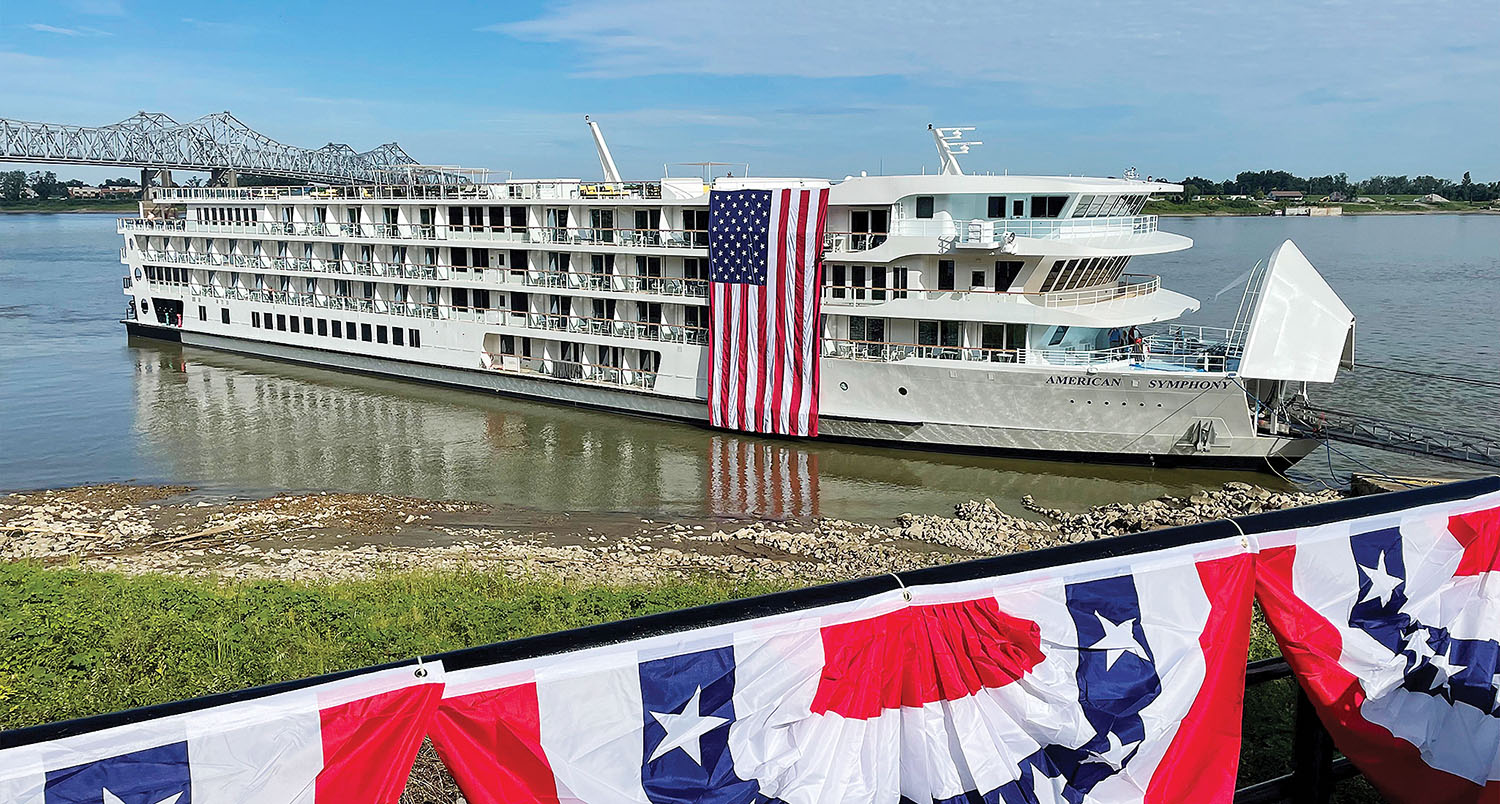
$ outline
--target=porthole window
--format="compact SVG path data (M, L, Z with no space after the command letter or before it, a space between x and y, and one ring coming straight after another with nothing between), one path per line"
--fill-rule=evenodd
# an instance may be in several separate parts
M904 396L908 394L908 389L903 386L898 388L898 393Z
M144 313L150 312L149 311L148 303L145 300L141 300L140 304L141 312Z
M839 387L843 391L848 391L848 386L847 382L841 382Z

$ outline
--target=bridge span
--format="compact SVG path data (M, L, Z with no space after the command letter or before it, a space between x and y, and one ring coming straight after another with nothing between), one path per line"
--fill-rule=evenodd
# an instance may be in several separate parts
M331 143L315 150L282 144L250 128L227 112L208 115L182 124L165 114L141 112L116 124L94 127L0 119L0 161L129 167L142 169L143 187L154 171L186 170L211 172L216 180L232 182L236 173L330 184L357 184L376 183L381 173L417 164L396 142L388 143L366 152L356 152L349 145Z

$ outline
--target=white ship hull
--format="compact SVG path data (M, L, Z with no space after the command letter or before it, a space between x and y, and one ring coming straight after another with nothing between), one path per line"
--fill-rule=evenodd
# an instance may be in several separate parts
M1133 388L1129 377L1117 385L1065 385L1055 381L1066 374L1023 367L1004 372L969 372L939 365L849 364L824 363L819 438L892 447L1062 460L1280 471L1311 452L1317 441L1256 435L1239 386L1225 379L1197 380L1190 388L1149 387L1150 379ZM491 392L513 397L709 426L706 403L648 391L453 365L352 353L127 321L133 335L179 341L185 345L315 366ZM908 404L876 415L882 390L907 388ZM1216 438L1204 449L1194 437L1201 420L1215 421Z

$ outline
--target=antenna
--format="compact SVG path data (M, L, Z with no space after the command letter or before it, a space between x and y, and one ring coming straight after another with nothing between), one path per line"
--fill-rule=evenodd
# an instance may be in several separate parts
M957 159L958 155L967 154L972 147L982 145L980 141L963 141L964 133L975 131L975 127L935 127L929 123L929 129L932 134L940 155L943 175L964 175L963 171Z
M592 121L589 116L585 114L585 120L591 131L601 165L605 182L620 183L622 180L603 136L602 132L597 123Z

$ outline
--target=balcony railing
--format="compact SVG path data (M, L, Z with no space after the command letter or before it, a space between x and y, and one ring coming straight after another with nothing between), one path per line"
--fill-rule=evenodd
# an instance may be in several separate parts
M344 200L362 202L386 200L482 200L495 201L524 200L655 199L662 198L661 182L643 181L621 182L547 181L516 181L490 184L448 184L329 187L294 186L238 188L177 187L152 189L152 197L159 202L276 200L285 199Z
M889 236L939 238L959 245L993 248L1008 241L1010 236L1040 239L1068 239L1072 238L1147 234L1158 230L1158 218L1154 215L1125 216L1073 219L906 219L896 221L888 233L829 232L825 234L824 249L828 252L856 252L876 248L887 240Z
M708 293L708 280L629 274L601 274L590 272L528 271L523 278L523 284L534 287L626 292L682 297L706 297Z
M707 250L708 236L707 230L691 229L568 227L552 226L518 227L453 226L445 224L371 224L266 221L234 223L214 223L181 219L121 218L118 229L120 233L288 237L363 239L369 238L424 241L473 241L587 247L611 247L689 249Z
M630 369L549 358L529 357L515 354L484 352L482 357L486 367L498 371L514 373L539 375L578 382L597 383L652 391L657 383L658 373L641 369Z
M181 264L201 266L214 269L268 269L341 275L401 278L421 280L435 280L441 278L438 265L395 263L367 260L305 258L148 250L139 251L143 262L155 264Z
M889 301L910 298L929 300L961 300L972 297L991 298L998 300L1025 300L1035 305L1052 308L1078 306L1142 296L1157 292L1161 287L1161 278L1155 275L1126 274L1114 284L1065 291L1037 292L998 291L983 289L957 290L939 290L920 288L893 288L841 285L825 285L822 292L824 301L838 305L866 306L885 303Z
M602 336L702 345L707 344L707 329L703 327L548 313L528 313L524 324L529 328Z
M1206 352L1179 354L1123 347L1105 350L1039 349L1018 348L1002 349L963 346L902 343L824 338L823 355L828 358L885 362L897 362L909 359L933 359L972 362L991 362L1051 366L1109 366L1122 369L1139 368L1158 370L1204 372L1224 372L1227 362L1223 355Z

